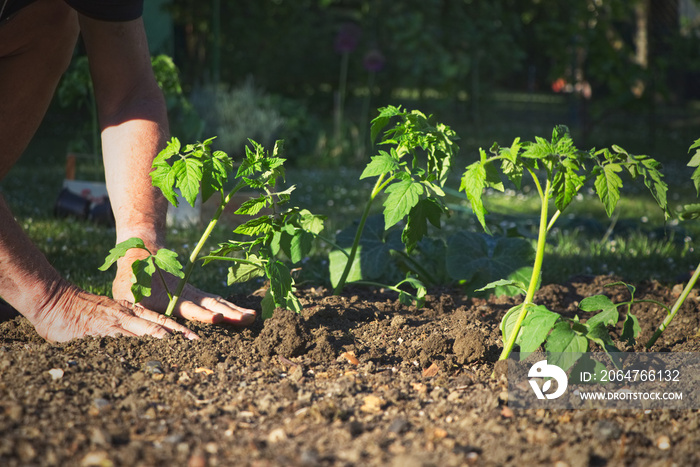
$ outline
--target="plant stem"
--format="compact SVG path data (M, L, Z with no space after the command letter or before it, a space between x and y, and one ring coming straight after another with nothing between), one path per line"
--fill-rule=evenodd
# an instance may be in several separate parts
M700 264L698 266L687 284L681 294L676 301L670 312L652 336L645 346L648 349L652 347L656 341L673 319L688 296L693 287L694 287L700 276Z
M166 316L171 316L182 292L189 279L198 256L207 240L211 234L226 206L230 201L235 193L245 185L240 181L233 190L227 195L223 197L217 210L213 216L197 244L189 256L188 262L184 270L184 276L179 282L174 294L172 295L165 313Z
M348 260L338 283L334 289L334 295L339 295L342 291L354 261L365 224L370 212L371 206L375 198L387 183L391 181L394 177L390 177L385 183L384 178L386 174L382 174L377 180L363 211L353 242L350 253L348 256Z
M534 295L537 289L543 261L546 242L546 237L548 230L548 206L549 202L550 182L548 178L544 191L542 190L536 178L534 179L540 194L542 202L539 228L535 259L532 273L525 299L521 310L515 325L498 360L504 360L508 358L514 346L523 322L528 312L529 307L533 304Z

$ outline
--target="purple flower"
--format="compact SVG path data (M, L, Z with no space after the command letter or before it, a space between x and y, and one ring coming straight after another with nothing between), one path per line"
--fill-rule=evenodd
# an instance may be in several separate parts
M370 72L377 72L383 69L385 62L385 58L381 52L377 49L372 49L366 53L363 60L363 64L365 69Z
M354 23L344 23L340 28L335 39L335 50L340 53L348 53L353 51L358 46L362 32L360 26Z

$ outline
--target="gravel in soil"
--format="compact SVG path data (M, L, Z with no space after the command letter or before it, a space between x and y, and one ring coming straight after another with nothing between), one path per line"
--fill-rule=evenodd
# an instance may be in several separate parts
M507 380L496 364L501 348L498 324L501 317L516 302L513 298L469 299L452 290L434 290L422 309L403 307L392 293L356 289L340 297L318 288L300 291L304 310L300 316L278 309L272 319L245 329L189 324L203 338L191 342L177 334L161 340L150 338L85 338L61 344L45 343L22 317L0 323L0 465L148 466L153 465L306 465L459 466L466 465L638 466L700 465L698 410L511 410L507 405ZM544 286L535 301L566 315L573 315L581 298L603 292L617 302L628 299L623 289L604 288L614 277L579 277L562 284ZM653 350L698 352L698 297L694 293ZM637 284L637 296L671 304L681 289L652 282ZM648 303L634 309L642 325L641 343L648 338L665 313ZM259 307L259 297L233 297L241 305Z

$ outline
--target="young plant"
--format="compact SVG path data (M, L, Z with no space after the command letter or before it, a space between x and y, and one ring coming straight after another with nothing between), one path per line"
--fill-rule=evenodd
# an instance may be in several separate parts
M560 315L534 303L533 298L539 286L547 235L560 215L584 186L591 180L608 216L612 214L621 196L622 180L618 174L626 170L633 179L641 177L659 206L667 213L666 185L663 181L659 162L647 156L633 155L616 145L609 149L582 151L575 147L566 127L559 126L554 129L551 141L537 137L535 142L521 142L518 137L510 147L502 148L494 144L489 155L480 149L480 160L468 166L462 178L460 190L465 192L478 219L485 231L490 232L485 220L487 212L482 201L483 190L488 187L504 191L503 175L520 190L523 175L527 172L532 178L540 198L540 219L532 273L528 283L511 280L501 280L490 283L483 290L499 286L516 286L525 294L524 301L507 312L501 323L504 346L500 359L507 359L516 343L523 353L533 352L547 339L548 350L562 352L577 352L581 342L576 326L560 319ZM582 338L598 342L598 335L585 332ZM550 201L554 204L555 212L550 216Z
M165 315L170 317L198 260L205 264L216 260L232 262L228 276L228 284L245 281L255 277L266 276L271 284L263 301L263 318L269 317L277 306L299 311L302 307L294 294L294 281L287 266L276 257L281 251L293 262L298 262L306 256L311 248L311 241L323 228L323 217L314 215L306 210L291 208L281 211L280 206L288 202L294 186L280 192L274 191L278 180L284 178L283 158L279 157L279 147L276 143L271 155L267 154L262 146L252 140L233 180L233 188L227 189L233 169L233 162L223 151L211 151L212 138L183 148L177 139L173 138L167 146L154 160L151 176L153 185L159 188L170 203L178 205L177 190L192 207L200 194L204 202L214 195L219 195L219 205L189 257L185 267L178 261L176 252L161 247L156 253L148 250L140 238L132 238L118 244L112 249L100 269L106 270L129 250L135 248L146 250L149 256L133 262L132 292L136 302L151 294L152 276L156 273L162 282L170 299ZM235 213L253 217L232 232L247 237L251 240L230 240L208 254L200 257L204 246L226 207L236 193L245 188L254 190L260 195L243 203ZM175 290L168 289L163 272L178 276L180 280Z
M646 344L647 349L651 348L673 319L685 301L700 277L700 265L699 263L690 279L671 309L665 306L661 305L668 313L666 317ZM693 143L688 151L696 150L687 166L696 168L691 176L698 195L700 196L700 138ZM685 206L683 210L680 214L681 219L695 219L700 218L700 204L692 204L694 205Z
M459 147L455 144L456 134L447 125L433 122L433 119L416 110L410 112L394 106L379 109L379 114L371 123L371 140L375 140L393 118L398 118L396 125L384 132L380 145L388 147L372 157L359 179L377 177L354 234L349 250L336 245L338 249L330 253L330 272L335 294L340 294L348 281L357 282L367 279L362 260L384 261L379 257L368 258L372 253L370 248L363 249L363 244L367 247L367 241L363 234L374 201L381 194L387 194L383 204L383 224L377 229L385 232L406 218L400 238L408 256L427 232L428 222L440 228L440 217L447 211L441 199L445 194L443 189L451 163L451 159ZM412 274L404 281L414 286L424 295L424 287ZM395 247L385 251L388 256L389 250L398 251Z

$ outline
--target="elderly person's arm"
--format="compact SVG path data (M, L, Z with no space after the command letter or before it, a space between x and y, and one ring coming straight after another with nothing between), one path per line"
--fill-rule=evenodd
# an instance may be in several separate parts
M141 238L152 253L164 245L167 202L158 189L153 187L149 175L153 159L164 146L169 136L165 101L154 77L142 19L123 22L99 21L80 14L80 27L88 54L102 132L102 143L108 192L115 217L118 243L134 236ZM187 286L174 313L188 319L215 323L250 324L255 318L254 311L241 308L219 297ZM134 300L131 291L131 263L146 253L142 250L135 250L118 262L118 271L112 288L115 299ZM153 294L140 302L143 306L154 311L163 312L167 306L167 296L159 281L155 280ZM173 290L176 278L169 276Z

